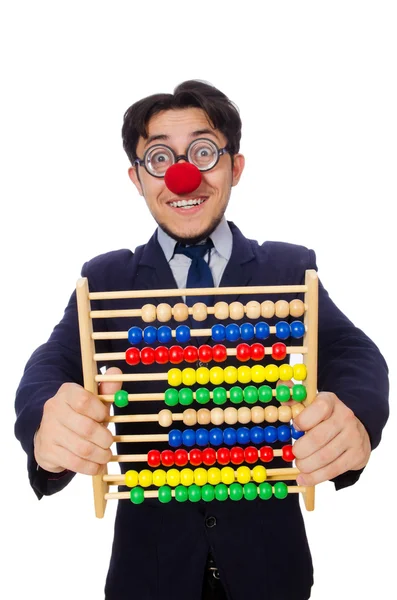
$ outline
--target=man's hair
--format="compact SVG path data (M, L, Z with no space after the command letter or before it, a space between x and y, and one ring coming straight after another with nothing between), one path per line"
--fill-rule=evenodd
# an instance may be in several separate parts
M194 107L202 109L206 114L212 126L222 132L227 140L227 148L232 156L239 152L242 125L238 109L234 103L229 100L227 96L213 86L205 82L197 80L188 80L175 87L174 94L157 94L149 96L138 101L128 108L124 115L124 120L122 130L123 147L132 165L137 157L136 150L139 137L148 138L147 125L152 117L161 111Z

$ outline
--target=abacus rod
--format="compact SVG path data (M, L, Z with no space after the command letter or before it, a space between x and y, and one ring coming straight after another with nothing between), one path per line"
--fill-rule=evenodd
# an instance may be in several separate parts
M105 494L105 500L110 500L114 499L121 500L126 499L130 500L130 492L113 492ZM288 494L293 493L305 493L309 489L305 486L287 486ZM149 490L144 492L144 498L158 498L158 490ZM172 488L171 493L174 498L175 492Z
M161 401L165 399L165 393L147 393L145 394L128 394L128 402L147 401ZM114 402L114 394L112 395L98 395L99 399L105 402L112 403ZM272 392L272 396L276 396L277 389L273 387ZM228 389L226 392L226 397L230 399L230 392ZM213 399L213 393L214 392L210 391L210 399ZM193 392L193 398L196 399L196 394L197 393ZM291 397L293 392L293 391L291 387L290 391Z
M126 454L124 455L113 455L109 462L116 462L120 463L125 462L147 462L148 454ZM272 451L274 457L282 457L282 450L276 449Z
M150 374L125 374L103 375L95 375L95 381L98 382L109 381L116 382L153 381L164 381L168 379L168 373L152 373Z
M267 478L273 477L277 478L282 479L287 476L295 477L301 472L296 468L292 468L287 467L285 468L274 468L266 469ZM108 474L103 476L103 480L109 483L109 485L120 485L125 484L125 474ZM237 470L235 470L235 480L238 481L237 476Z
M121 443L125 442L129 443L138 442L168 442L169 438L169 434L134 434L132 435L117 435L113 436L114 442Z

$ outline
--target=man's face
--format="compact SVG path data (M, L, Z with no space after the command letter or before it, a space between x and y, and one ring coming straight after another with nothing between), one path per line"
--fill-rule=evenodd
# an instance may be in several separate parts
M202 173L201 185L193 192L179 195L172 192L165 185L164 178L156 178L149 174L144 167L138 166L129 168L129 176L145 200L152 215L161 228L176 240L194 243L210 235L222 219L230 197L231 187L238 183L244 167L244 156L235 154L233 168L230 154L227 153L220 157L219 161L213 169ZM213 140L220 150L227 145L227 140L219 130L213 128L203 110L198 108L186 108L186 109L162 111L151 118L147 127L148 139L139 138L137 149L137 156L142 159L147 149L156 144L162 143L172 148L176 155L185 155L187 147L193 140L204 137ZM177 207L173 205L176 201L198 199L205 201L190 207Z

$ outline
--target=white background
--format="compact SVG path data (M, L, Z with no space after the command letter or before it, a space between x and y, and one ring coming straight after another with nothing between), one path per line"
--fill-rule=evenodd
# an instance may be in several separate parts
M43 1L2 3L0 39L2 62L1 125L2 365L3 373L1 457L1 500L2 588L11 587L7 598L101 600L110 553L115 505L109 504L104 520L95 520L90 479L79 475L64 492L38 502L29 486L25 468L25 456L14 436L14 394L27 359L59 320L85 260L107 250L144 244L155 225L127 176L128 161L122 149L120 133L123 114L129 105L150 93L169 92L184 79L199 78L213 83L238 104L243 122L242 150L248 162L240 185L234 189L228 215L248 237L301 243L316 250L320 276L337 305L379 345L391 369L392 406L396 387L395 363L395 236L397 107L396 78L396 9L393 1L275 2L232 1L168 2ZM396 498L394 432L397 422L393 411L382 440L357 486L336 493L330 483L317 488L317 510L304 514L315 565L314 600L395 598Z

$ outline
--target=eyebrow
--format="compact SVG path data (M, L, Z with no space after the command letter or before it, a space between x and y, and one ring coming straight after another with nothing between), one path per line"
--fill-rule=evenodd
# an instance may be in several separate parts
M196 130L190 134L191 139L197 137L204 135L211 135L220 141L218 137L214 131L210 129L206 128L204 129ZM155 134L157 135L152 135L148 137L147 141L145 142L144 149L153 142L156 141L168 141L170 138L170 136L163 134Z

